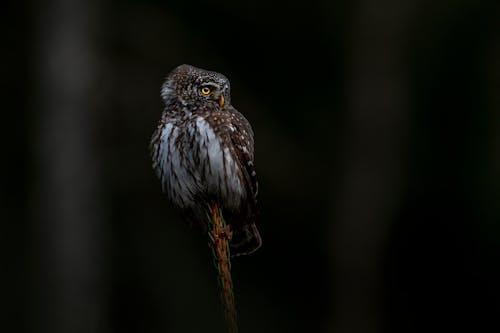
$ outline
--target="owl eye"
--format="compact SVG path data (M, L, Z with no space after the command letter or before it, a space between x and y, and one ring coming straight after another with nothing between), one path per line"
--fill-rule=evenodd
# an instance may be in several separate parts
M201 90L200 90L203 95L208 95L211 91L211 89L207 87L202 87Z

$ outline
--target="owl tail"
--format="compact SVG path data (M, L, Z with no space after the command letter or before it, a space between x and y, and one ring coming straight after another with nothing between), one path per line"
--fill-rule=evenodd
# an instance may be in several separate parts
M230 243L230 247L231 257L233 257L250 254L256 251L262 244L262 242L259 231L254 223L242 226L239 226L233 230L232 238Z

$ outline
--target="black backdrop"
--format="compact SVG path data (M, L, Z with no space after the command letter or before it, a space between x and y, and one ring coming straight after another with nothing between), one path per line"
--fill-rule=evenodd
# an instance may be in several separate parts
M213 268L203 234L182 224L166 199L151 169L147 147L163 106L158 93L165 75L182 62L224 73L232 82L232 103L252 122L256 136L256 162L260 185L260 220L264 246L255 254L232 262L241 332L414 332L498 329L500 236L500 7L493 1L310 1L306 3L283 1L113 1L2 1L2 154L1 243L2 249L0 331L11 332L221 332L223 327Z

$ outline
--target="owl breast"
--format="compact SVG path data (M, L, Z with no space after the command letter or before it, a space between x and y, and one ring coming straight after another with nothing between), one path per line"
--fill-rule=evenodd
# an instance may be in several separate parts
M244 200L246 193L242 183L241 171L236 161L232 159L231 147L223 144L223 140L203 117L199 116L190 119L182 129L173 122L167 122L161 131L159 140L156 170L162 180L163 188L173 202L181 208L192 208L202 199L215 199L225 203L225 208L236 211Z

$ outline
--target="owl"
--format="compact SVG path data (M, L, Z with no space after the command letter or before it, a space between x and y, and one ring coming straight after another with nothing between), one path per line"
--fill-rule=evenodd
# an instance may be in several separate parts
M153 167L161 182L163 190L174 205L179 208L184 218L206 227L206 210L208 203L215 201L222 210L223 215L232 232L230 247L232 256L250 254L261 246L261 237L255 224L257 212L256 201L258 187L254 162L254 149L253 132L248 120L231 105L230 86L229 80L223 74L205 70L188 65L180 65L169 74L161 89L161 94L165 107L157 128L153 134L150 147Z

